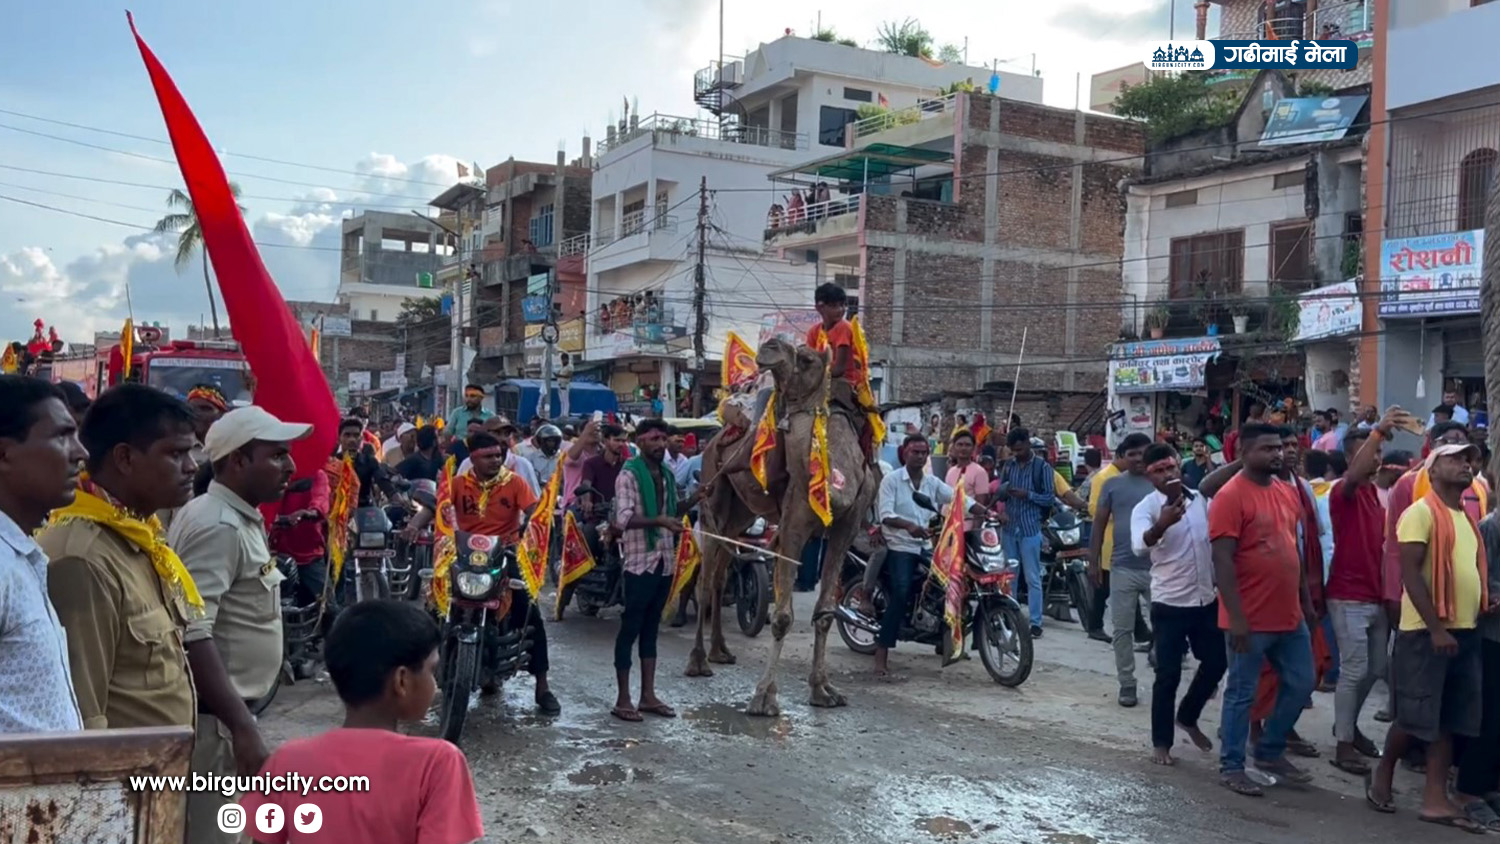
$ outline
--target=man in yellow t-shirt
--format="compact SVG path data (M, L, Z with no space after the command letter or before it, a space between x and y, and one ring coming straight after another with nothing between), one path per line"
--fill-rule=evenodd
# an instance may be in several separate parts
M1427 782L1419 814L1422 819L1477 832L1485 831L1447 793L1447 777L1452 760L1453 736L1479 736L1483 714L1481 640L1476 628L1481 614L1495 611L1500 597L1487 594L1487 567L1477 529L1464 508L1463 495L1473 482L1477 447L1467 442L1435 446L1425 463L1433 492L1409 506L1396 524L1403 588L1401 620L1391 654L1391 676L1395 700L1394 721L1367 797L1378 808L1389 811L1395 765L1417 740L1426 743Z
M1085 622L1089 638L1097 641L1112 642L1111 637L1103 631L1103 619L1109 595L1110 558L1112 554L1115 525L1112 520L1106 527L1100 552L1100 572L1095 582L1095 590L1090 604L1088 617ZM1116 447L1116 456L1110 463L1089 477L1088 511L1091 517L1095 516L1103 488L1108 481L1128 469L1128 462L1124 456L1127 451L1148 446L1151 441L1147 434L1133 433L1124 438ZM1149 649L1150 633L1138 608L1134 636L1137 652Z

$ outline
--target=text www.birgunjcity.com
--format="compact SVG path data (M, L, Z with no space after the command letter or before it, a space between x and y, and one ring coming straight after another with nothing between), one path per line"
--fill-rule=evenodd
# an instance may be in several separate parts
M194 773L189 776L134 776L129 779L132 791L217 792L229 797L246 793L258 793L267 795L295 793L306 796L315 791L325 793L370 792L369 778L358 776L329 776L313 777L292 773L272 775L238 776L207 775Z

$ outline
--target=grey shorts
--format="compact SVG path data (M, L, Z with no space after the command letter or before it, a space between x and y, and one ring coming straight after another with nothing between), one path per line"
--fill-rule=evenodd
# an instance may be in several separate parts
M1402 730L1423 741L1437 741L1443 734L1479 736L1482 717L1482 669L1480 636L1476 630L1450 631L1458 643L1458 653L1446 655L1434 653L1429 632L1422 630L1397 632L1391 655L1391 675L1396 704L1394 722Z

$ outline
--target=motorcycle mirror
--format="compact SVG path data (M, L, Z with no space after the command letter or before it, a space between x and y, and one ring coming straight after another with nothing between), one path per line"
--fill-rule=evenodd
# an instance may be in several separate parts
M913 492L912 496L914 503L918 506L933 512L937 512L938 508L929 496L920 492Z
M593 496L597 496L600 494L593 488L587 484L580 483L574 490L574 497L576 498L586 495Z

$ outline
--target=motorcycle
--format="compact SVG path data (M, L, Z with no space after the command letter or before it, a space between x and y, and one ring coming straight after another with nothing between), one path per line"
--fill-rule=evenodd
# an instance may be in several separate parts
M426 480L418 480L412 483L410 490L410 507L387 507L387 514L391 519L396 538L395 549L395 563L390 570L391 590L395 597L411 600L421 597L421 572L430 572L433 562L432 556L435 539L433 528L434 518L429 518L425 527L408 539L404 529L416 515L426 511L436 513L436 483Z
M316 663L314 641L317 637L320 606L317 601L302 602L297 589L297 561L285 555L276 556L276 567L283 579L281 585L281 675L266 696L256 701L250 714L259 715L269 709L284 676L288 685L313 676Z
M601 536L601 548L595 548L595 567L568 587L568 594L563 597L561 604L565 607L570 599L574 602L584 616L594 617L603 609L615 606L623 606L623 565L617 539L603 540L603 530L610 523L608 507L602 512L596 505L593 516L585 517L581 509L574 510L580 523L592 524ZM599 492L586 484L580 484L574 491L574 501L578 502L586 496L596 499L602 498Z
M988 513L980 527L965 533L965 575L969 580L962 624L966 633L973 631L973 649L978 650L984 667L995 682L1008 687L1020 686L1028 677L1033 665L1033 643L1026 614L1013 595L1020 561L1007 559L1001 544L999 517ZM875 609L873 619L860 610L857 587L863 583L871 552L851 548L842 566L835 619L842 639L856 653L874 655L881 618L886 608L890 571L884 568L869 598ZM925 545L915 577L910 608L906 608L898 640L940 646L943 639L944 591L934 588L930 577L933 547L930 539ZM912 498L918 506L933 513L929 528L934 537L940 533L943 520L931 498L916 492Z
M1077 609L1081 619L1088 619L1092 591L1089 581L1085 556L1087 549L1083 542L1083 523L1072 509L1061 506L1055 508L1043 527L1043 541L1040 558L1042 565L1042 583L1046 613L1059 622L1073 622L1072 609Z
M514 600L524 600L526 586L521 577L515 549L502 544L494 537L459 532L455 535L456 557L448 574L450 600L447 615L443 618L440 651L440 678L442 697L439 726L442 738L456 745L459 741L473 695L480 690L491 691L526 667L532 635L532 624L514 628L509 611Z
M773 576L775 559L769 550L774 546L776 527L768 524L764 518L758 518L740 540L746 544L755 546L758 550L734 546L722 602L723 606L735 606L738 626L747 637L754 638L761 632L768 620L769 608L773 601Z

